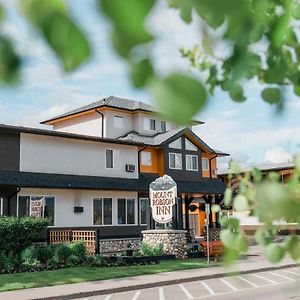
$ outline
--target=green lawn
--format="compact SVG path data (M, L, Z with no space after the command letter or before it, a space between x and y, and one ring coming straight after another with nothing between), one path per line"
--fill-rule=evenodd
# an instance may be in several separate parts
M149 274L179 270L200 268L207 267L206 261L202 259L188 259L184 260L180 260L164 261L155 265L132 266L124 267L112 267L106 268L84 267L69 268L50 271L45 271L29 273L5 274L0 275L0 292L21 289L57 285L90 281L100 280L130 276ZM209 265L213 267L213 264Z

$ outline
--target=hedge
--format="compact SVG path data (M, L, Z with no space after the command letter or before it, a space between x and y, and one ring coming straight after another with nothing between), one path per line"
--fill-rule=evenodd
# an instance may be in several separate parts
M20 260L21 254L24 249L30 246L33 242L37 241L41 232L50 224L50 220L41 218L25 217L20 218L12 217L8 217L0 217L0 251L8 257L11 256L15 257L19 262Z

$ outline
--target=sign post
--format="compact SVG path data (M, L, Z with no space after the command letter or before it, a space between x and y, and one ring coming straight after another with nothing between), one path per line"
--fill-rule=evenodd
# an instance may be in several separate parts
M206 225L207 237L207 262L209 265L210 261L210 256L209 239L209 220L210 208L210 204L205 204L206 221Z

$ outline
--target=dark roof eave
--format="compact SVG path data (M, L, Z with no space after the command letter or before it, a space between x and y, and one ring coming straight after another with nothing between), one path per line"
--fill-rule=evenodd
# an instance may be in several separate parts
M92 136L78 134L62 132L60 131L48 130L36 128L8 125L0 124L0 131L12 132L17 133L25 133L38 135L42 135L66 138L84 140L99 142L107 143L120 144L134 146L145 146L145 144L143 143L138 142L121 140L108 138L104 138Z
M22 172L16 171L0 171L0 186L5 187L55 188L60 189L78 189L101 190L111 190L142 191L148 191L150 183L158 177L158 174L140 174L139 179L130 179L106 177L79 175L53 174L47 173ZM192 193L215 194L223 194L225 190L225 184L220 180L216 178L202 178L198 181L177 181L179 193Z

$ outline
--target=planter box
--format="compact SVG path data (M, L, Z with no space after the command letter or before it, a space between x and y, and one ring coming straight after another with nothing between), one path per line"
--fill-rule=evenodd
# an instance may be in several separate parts
M149 264L158 263L162 260L170 260L175 259L175 255L163 255L159 256L112 256L104 257L104 263L109 264L123 264L127 265L140 264Z

